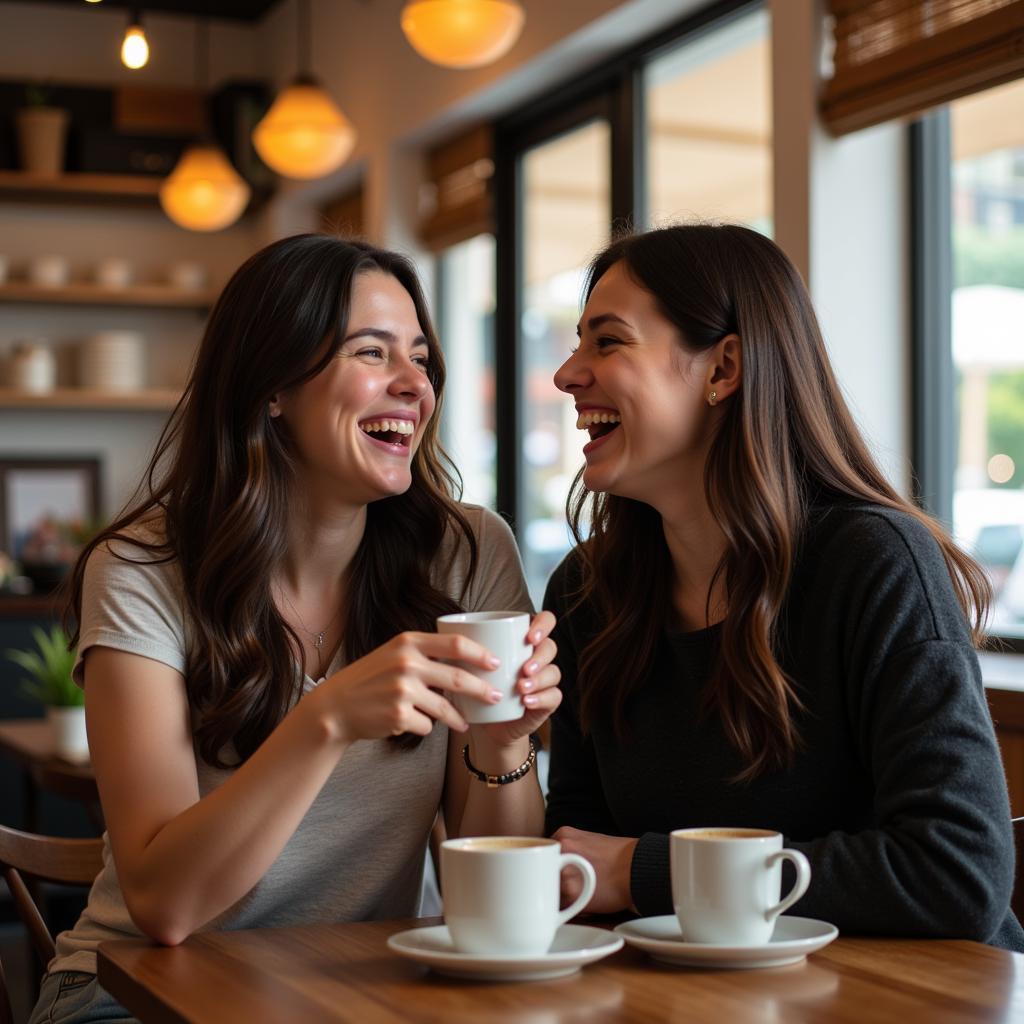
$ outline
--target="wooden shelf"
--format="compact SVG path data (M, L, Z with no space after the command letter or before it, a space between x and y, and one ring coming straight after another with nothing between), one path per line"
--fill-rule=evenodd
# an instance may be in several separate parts
M140 175L118 175L87 173L66 173L54 178L15 170L0 170L0 198L27 201L48 201L95 202L104 204L145 205L155 204L163 178Z
M27 393L8 388L0 388L0 409L49 409L115 411L171 411L181 396L181 392L174 389L149 389L132 392L110 392L71 388L60 388L44 394Z
M111 288L89 283L74 283L60 287L50 287L24 282L0 283L0 303L83 305L193 309L200 310L209 308L215 300L216 293L206 290L185 290L169 285L135 285L123 288Z

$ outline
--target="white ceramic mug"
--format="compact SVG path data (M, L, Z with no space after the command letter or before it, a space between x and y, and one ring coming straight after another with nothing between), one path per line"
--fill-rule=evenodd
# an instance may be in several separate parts
M110 257L99 261L95 266L94 271L95 280L101 286L114 289L126 288L131 285L134 276L133 267L128 260L115 257Z
M438 632L444 634L461 634L479 643L501 660L498 668L489 672L475 665L463 665L466 670L486 681L503 695L502 700L495 704L487 704L471 697L452 696L453 702L468 723L504 722L514 720L523 716L525 710L515 686L522 667L533 653L533 646L526 640L531 618L528 614L511 611L493 611L449 614L436 619Z
M174 287L188 291L195 291L204 288L207 282L207 273L205 268L196 262L182 261L170 265L168 276L169 281Z
M596 875L589 861L576 854L563 854L557 840L525 837L476 837L448 840L441 844L441 881L444 918L455 947L462 952L486 955L542 955L548 951L559 927L585 908L596 888ZM570 907L559 910L561 869L574 866L583 875L583 890Z
M43 255L30 259L28 267L28 277L32 284L48 287L63 287L68 283L70 276L70 266L68 260L62 255Z
M686 942L735 945L762 945L770 941L777 917L805 894L810 880L810 864L801 852L783 848L783 835L771 830L720 827L682 829L671 832L671 875L674 906ZM797 876L793 889L781 900L782 860L793 862Z

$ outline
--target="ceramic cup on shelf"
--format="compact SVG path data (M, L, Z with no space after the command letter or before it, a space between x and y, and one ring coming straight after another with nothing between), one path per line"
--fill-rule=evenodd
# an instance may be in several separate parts
M171 265L168 272L168 280L171 285L184 291L199 291L206 287L208 280L206 269L200 264L190 261L180 261Z
M802 852L783 847L783 836L778 832L760 828L682 828L672 832L670 838L671 880L674 906L685 942L737 945L761 945L770 941L778 917L804 895L810 882L810 864ZM782 863L789 859L796 871L796 881L785 898L781 898Z
M17 343L12 349L9 360L8 379L11 387L16 391L34 394L43 394L53 391L56 385L56 362L53 353L48 344L40 340Z
M28 279L33 284L45 287L58 288L67 285L70 278L70 266L66 257L59 255L42 255L30 259L28 266Z
M79 385L86 389L111 392L131 392L140 390L144 387L145 373L143 336L138 332L130 331L102 331L88 337L79 345Z
M441 843L441 877L444 918L455 947L462 952L487 955L542 955L549 950L558 928L586 907L596 888L595 868L580 855L562 853L560 844L554 839L523 837L474 837L448 840ZM563 868L575 868L583 877L583 889L572 905L560 910L560 873Z
M96 283L103 287L113 289L121 289L126 288L132 284L134 275L131 263L126 259L115 257L101 259L95 266L94 275Z

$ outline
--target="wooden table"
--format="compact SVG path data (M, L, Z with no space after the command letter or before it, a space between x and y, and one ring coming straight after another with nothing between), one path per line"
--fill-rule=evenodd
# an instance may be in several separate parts
M23 769L25 802L25 830L32 832L39 832L39 788L50 789L68 798L82 801L98 831L102 832L103 827L94 772L90 763L72 763L56 756L53 749L50 727L44 718L0 720L0 752L15 760Z
M338 1021L377 1024L436 1021L471 1024L582 1024L593 1021L747 1024L766 1022L891 1022L895 1024L1008 1021L1024 1014L1024 956L965 941L927 941L841 938L801 964L771 970L725 971L663 968L629 947L567 978L534 983L487 983L447 979L388 951L386 937L407 927L439 922L435 920L327 925L196 934L179 947L165 948L134 940L109 941L99 946L99 982L145 1024L192 1022L247 1024Z

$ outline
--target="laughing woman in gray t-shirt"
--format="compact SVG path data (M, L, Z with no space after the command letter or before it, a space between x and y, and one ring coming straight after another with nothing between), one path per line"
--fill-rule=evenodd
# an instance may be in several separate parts
M486 510L456 503L436 434L445 369L418 281L405 258L358 243L307 234L277 242L251 257L231 278L211 315L188 386L130 508L88 545L74 572L69 612L78 626L76 679L84 686L91 751L107 824L105 864L76 927L60 936L32 1021L116 1021L129 1017L95 981L95 948L104 939L141 934L174 945L199 929L232 929L413 915L417 908L425 847L436 812L442 808L449 834L541 834L544 802L533 771L530 736L560 703L550 612L534 617L528 634L535 651L517 684L526 713L516 722L469 727L449 699L454 692L487 702L495 696L484 680L452 663L483 671L492 667L490 652L466 639L433 633L436 616L460 610L532 609L508 526ZM482 773L514 776L512 783L485 787L467 773L464 757Z

